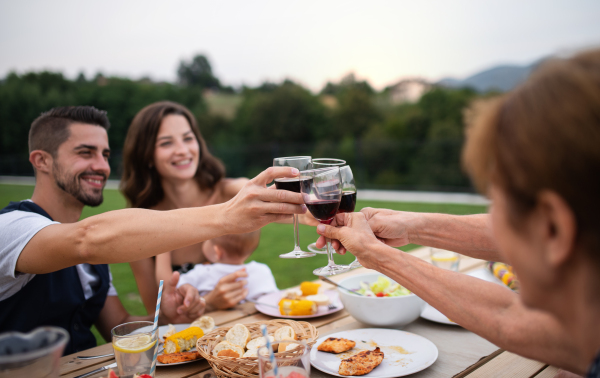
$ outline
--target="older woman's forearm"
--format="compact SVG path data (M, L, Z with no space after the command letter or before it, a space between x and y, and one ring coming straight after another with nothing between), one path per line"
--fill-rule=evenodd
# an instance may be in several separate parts
M526 357L545 361L569 370L581 372L581 361L578 361L578 353L567 333L556 319L545 313L525 308L517 295L507 288L459 273L437 268L420 259L387 246L381 245L370 252L379 255L377 270L403 285L457 323L502 348Z
M499 253L491 234L490 230L488 214L465 215L461 216L456 215L429 213L418 213L418 217L414 218L415 220L409 224L408 231L408 237L410 242L415 244L450 250L472 257L486 260L497 261L504 261L504 257Z

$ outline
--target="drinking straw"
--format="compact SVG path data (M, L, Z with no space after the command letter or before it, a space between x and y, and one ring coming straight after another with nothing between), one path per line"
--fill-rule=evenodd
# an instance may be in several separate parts
M266 341L266 346L269 351L269 357L270 361L273 366L274 373L275 377L278 377L278 369L277 365L275 361L275 357L270 340L269 339L266 325L262 324L261 327L262 334Z
M154 324L153 334L156 334L156 338L157 338L156 342L155 351L151 367L150 373L153 377L155 371L158 351L158 323L159 313L161 301L163 286L163 280L160 280L159 287L157 302L155 313Z

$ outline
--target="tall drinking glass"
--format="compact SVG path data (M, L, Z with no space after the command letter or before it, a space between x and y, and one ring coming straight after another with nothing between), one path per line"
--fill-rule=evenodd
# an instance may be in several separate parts
M318 158L312 160L313 166L315 169L322 168L332 167L336 166L341 167L347 164L345 160L329 158ZM314 243L309 244L307 248L309 251L320 254L327 254L327 247L319 248L317 247L315 241Z
M291 342L288 340L274 340L273 345L284 343L287 344L286 351L294 353L278 353L272 356L273 351L265 346L260 347L257 353L259 368L259 378L310 378L311 367L310 358L310 346L303 341L296 340ZM275 374L275 367L277 367L277 374Z
M300 171L312 169L311 156L296 156L294 157L285 157L275 158L273 162L273 167L285 166L297 168ZM294 248L291 252L279 255L280 258L303 258L316 256L316 253L302 251L299 245L299 237L298 214L293 214L294 234ZM303 178L285 178L275 179L275 184L277 189L287 190L293 192L300 193L300 183Z
M331 224L337 212L340 205L342 190L340 171L339 167L332 167L330 168L315 169L301 172L301 177L307 177L306 180L301 181L301 191L304 202L314 218L323 224ZM315 269L313 273L320 276L329 276L339 274L349 270L349 266L344 266L336 265L333 259L333 251L330 240L327 238L327 244L328 266Z
M340 168L340 174L342 182L342 195L339 210L338 208L338 213L347 213L354 212L356 204L357 196L357 192L355 182L351 168L347 165ZM347 266L351 269L362 267L357 258L351 263Z
M132 377L136 374L150 374L158 332L153 332L153 323L145 321L136 321L119 325L112 329L112 342L119 377Z

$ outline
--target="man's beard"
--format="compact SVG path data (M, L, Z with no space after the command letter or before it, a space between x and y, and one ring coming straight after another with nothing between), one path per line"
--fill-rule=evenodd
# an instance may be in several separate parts
M56 183L58 187L78 200L85 205L93 207L99 206L103 201L103 189L92 189L93 193L86 193L81 187L80 181L82 175L93 175L102 176L106 181L106 177L104 173L93 171L87 171L77 175L69 177L65 175L57 164L54 164L53 174Z

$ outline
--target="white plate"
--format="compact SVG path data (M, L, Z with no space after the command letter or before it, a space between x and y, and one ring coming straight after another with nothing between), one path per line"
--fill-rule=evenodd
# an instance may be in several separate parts
M382 378L389 378L409 375L424 370L435 362L438 356L438 349L430 340L418 335L400 330L373 328L371 329L359 329L334 333L319 338L310 353L311 365L322 372L340 377L346 377L338 374L341 360L349 357L363 350L372 350L379 346L384 355L382 363L363 377ZM318 351L316 347L329 337L344 338L355 341L356 345L351 351L335 354Z
M312 315L297 316L281 315L278 306L283 294L286 290L281 290L283 291L266 294L257 299L256 309L260 312L267 315L280 318L298 319L313 318L326 315L337 312L344 308L344 307L336 290L330 290L324 291L323 294L327 295L330 300L330 304L334 304L335 308L331 310L326 306L319 306L317 311L318 312ZM261 305L260 303L263 303L267 305ZM265 306L270 305L272 306Z
M458 326L458 324L452 321L439 311L430 305L426 303L425 307L420 316L425 319L435 322L445 324Z
M439 323L453 325L459 325L452 321L439 311L427 303L424 309L421 314L421 317L428 320ZM467 275L481 279L485 281L491 282L503 285L503 283L497 278L486 268L482 268L466 273Z
M159 355L162 354L164 347L163 340L163 336L168 330L168 325L158 327L160 344L159 345ZM157 361L157 366L173 366L190 363L198 361L203 360L202 356L201 358L194 360L168 364L163 364ZM191 326L191 324L175 324L174 326L177 332L179 332ZM189 351L194 351L197 349L194 347Z

